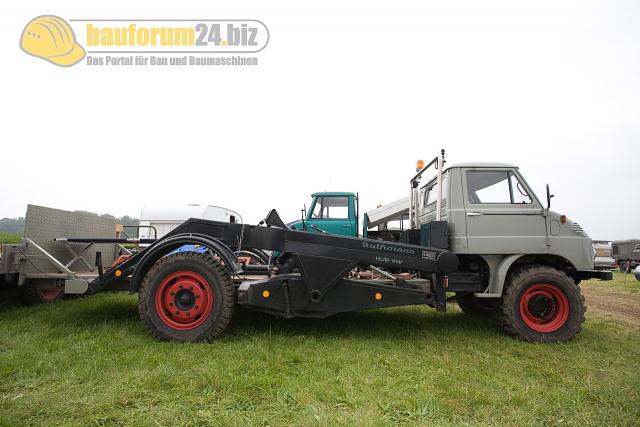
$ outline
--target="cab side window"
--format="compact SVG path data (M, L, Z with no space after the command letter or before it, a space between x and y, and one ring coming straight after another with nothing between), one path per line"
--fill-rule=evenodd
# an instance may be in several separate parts
M436 183L428 192L426 199L425 206L427 206L437 201L438 193L438 186Z
M438 193L438 185L436 181L431 187L424 190L424 194L421 198L424 207L428 206L437 201ZM442 206L446 206L447 195L448 189L448 173L444 173L442 180L443 185L442 198Z
M530 204L532 200L521 183L512 171L500 171L483 170L479 171L466 171L468 201L472 204Z

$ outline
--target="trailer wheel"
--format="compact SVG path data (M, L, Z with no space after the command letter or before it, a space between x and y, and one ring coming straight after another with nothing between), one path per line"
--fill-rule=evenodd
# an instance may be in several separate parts
M208 254L192 252L182 252L162 258L148 271L140 287L138 303L140 317L155 338L162 341L170 340L185 341L209 341L220 336L229 323L233 314L235 289L230 278L222 266Z
M62 299L64 296L64 289L56 287L47 287L45 288L37 286L36 283L30 282L26 282L21 288L20 296L22 303L26 305L47 304Z
M498 306L499 299L488 299L476 298L473 293L456 293L456 301L461 310L466 314L491 317L496 314Z
M586 309L583 297L578 286L564 272L545 266L525 267L515 273L505 285L503 296L500 301L498 319L505 332L509 334L530 342L560 342L572 339L580 331Z

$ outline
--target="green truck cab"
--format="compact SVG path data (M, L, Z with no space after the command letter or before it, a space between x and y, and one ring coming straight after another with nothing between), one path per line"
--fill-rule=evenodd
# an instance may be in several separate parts
M359 208L358 195L351 192L317 192L312 195L312 200L310 206L303 219L287 224L290 228L312 232L324 232L335 235L357 237L358 235L358 222Z

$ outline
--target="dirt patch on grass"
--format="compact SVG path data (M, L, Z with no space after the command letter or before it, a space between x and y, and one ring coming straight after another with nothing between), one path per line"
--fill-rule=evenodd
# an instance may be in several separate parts
M606 289L590 286L582 288L582 292L585 297L588 310L588 312L594 312L604 314L612 317L640 327L640 295L626 293L622 293Z

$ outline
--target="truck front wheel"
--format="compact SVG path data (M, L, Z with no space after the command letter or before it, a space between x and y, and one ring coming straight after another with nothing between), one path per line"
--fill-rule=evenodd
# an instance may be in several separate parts
M498 320L505 331L509 334L530 342L560 342L572 339L580 331L586 309L579 287L563 272L547 266L523 267L512 275L505 285L499 307Z
M215 259L208 254L192 252L181 252L160 259L147 273L139 289L138 307L141 319L156 339L163 341L169 340L186 341L209 341L221 335L229 323L233 314L235 289L232 281L224 269Z

